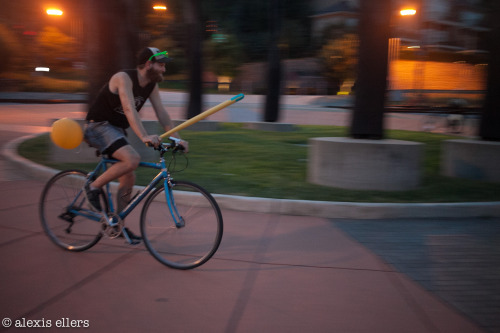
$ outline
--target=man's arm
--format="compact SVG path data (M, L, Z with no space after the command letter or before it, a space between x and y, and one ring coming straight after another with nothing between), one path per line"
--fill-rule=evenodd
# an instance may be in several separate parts
M144 127L136 109L133 95L132 82L129 76L125 72L120 72L112 76L110 83L110 90L115 93L118 93L125 115L133 131L134 131L141 141L145 143L149 143L155 146L159 145L161 141L158 135L148 135L148 134Z

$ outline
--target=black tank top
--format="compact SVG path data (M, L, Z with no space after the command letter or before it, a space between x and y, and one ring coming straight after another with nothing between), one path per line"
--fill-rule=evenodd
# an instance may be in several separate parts
M126 129L130 126L130 125L126 117L118 94L112 93L109 88L109 81L99 92L94 102L90 107L85 120L99 122L106 121L115 126ZM131 78L133 85L133 95L134 97L136 110L140 111L146 101L149 97L156 84L155 82L151 82L144 88L139 85L138 76L138 72L135 68L128 70L122 70Z

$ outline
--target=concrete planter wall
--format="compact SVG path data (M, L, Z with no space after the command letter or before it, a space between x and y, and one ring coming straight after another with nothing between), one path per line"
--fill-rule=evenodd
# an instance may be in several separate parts
M421 164L423 153L423 144L414 142L395 140L365 140L331 137L333 138L315 138L310 140L310 146L308 154L308 181L315 184L348 189L363 190L399 191L417 189L421 182Z
M500 142L485 141L465 139L459 139L455 140L448 140L443 143L442 150L441 172L444 176L478 180L490 182L500 183Z

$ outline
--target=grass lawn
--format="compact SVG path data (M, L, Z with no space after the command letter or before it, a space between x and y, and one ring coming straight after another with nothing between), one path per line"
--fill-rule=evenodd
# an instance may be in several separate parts
M386 136L391 139L405 140L425 143L425 156L423 164L423 184L418 190L393 192L348 190L310 184L306 181L307 163L307 143L309 138L324 137L346 136L347 129L343 127L323 126L297 126L297 130L292 132L268 132L244 129L241 124L223 124L220 130L213 132L198 132L187 130L182 131L183 139L190 141L190 152L187 156L189 163L186 169L174 174L174 178L190 180L203 186L212 193L273 198L331 201L362 202L456 202L479 201L500 201L500 184L487 183L472 180L446 178L439 174L441 141L457 137L436 134L404 131L387 131ZM91 170L96 164L53 164L46 159L49 140L48 134L21 144L19 151L21 155L38 163L61 169L77 167L86 170ZM150 181L156 170L139 169L137 184L144 185ZM186 159L180 155L177 159L176 169L185 169Z

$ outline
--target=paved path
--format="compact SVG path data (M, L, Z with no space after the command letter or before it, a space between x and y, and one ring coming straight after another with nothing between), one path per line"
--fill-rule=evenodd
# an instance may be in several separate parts
M91 332L379 332L413 332L417 333L432 332L485 332L480 325L487 326L492 322L474 322L475 317L454 307L433 294L346 234L338 227L351 222L305 217L223 211L225 232L221 246L215 257L202 267L191 271L177 271L164 267L151 257L142 245L131 247L118 240L105 240L83 253L70 253L55 247L42 232L37 215L37 202L43 184L32 180L0 181L0 296L0 317L19 322L23 320L50 320L54 327L59 319L82 320L89 324ZM129 219L129 227L138 231L137 216ZM27 332L32 330L11 328L9 332ZM483 295L477 295L476 302L481 302ZM397 234L385 241L399 239ZM375 226L379 222L364 222ZM424 250L415 246L412 251ZM499 328L490 327L492 333Z
M500 332L500 251L500 219L407 219L405 220L383 220L372 223L352 220L336 221L335 225L379 256L399 271L404 273L430 291L486 327L492 332Z

